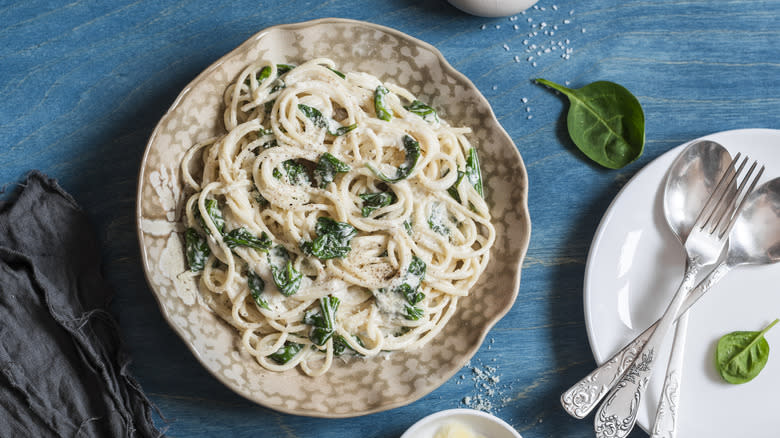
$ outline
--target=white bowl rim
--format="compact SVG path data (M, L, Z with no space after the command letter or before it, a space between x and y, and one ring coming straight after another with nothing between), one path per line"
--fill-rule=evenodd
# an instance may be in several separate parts
M460 416L467 416L486 419L499 426L512 434L515 438L522 438L520 434L510 425L500 418L492 414L480 410L463 408L456 408L437 412L429 415L419 420L406 430L400 438L422 438L415 435L420 429L429 424L444 420L449 417Z

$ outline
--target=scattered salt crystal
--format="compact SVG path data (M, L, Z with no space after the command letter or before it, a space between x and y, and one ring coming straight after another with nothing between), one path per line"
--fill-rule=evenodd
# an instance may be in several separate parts
M493 90L497 90L498 88L498 86L497 85L493 85L492 88Z
M528 115L527 118L528 120L529 118L529 120L533 118L533 116L532 115Z
M571 22L572 21L568 19L564 19L563 22L563 24L570 24Z
M500 29L501 26L497 24L496 26L495 24L495 29Z
M581 30L582 33L585 33L586 31L585 27L584 29L583 27Z
M528 19L527 17L527 22L529 22L529 23L533 21L533 20L530 16Z
M532 64L533 67L536 67L537 65L536 61L535 63L534 61Z
M519 56L515 55L514 58L514 62L518 63L519 61L520 63L520 59Z
M552 5L552 9L557 11L558 10L558 6L556 5Z
M516 24L514 25L513 26L514 30L518 30L519 28L520 27Z
M528 101L529 100L525 97L524 97L520 100L524 103L527 103Z
M507 44L503 44L503 47L505 51L509 51L510 49L508 45Z
M486 25L484 24L480 26L481 31L482 30L486 29Z
M526 112L530 112L531 110L531 108L530 107L526 107Z

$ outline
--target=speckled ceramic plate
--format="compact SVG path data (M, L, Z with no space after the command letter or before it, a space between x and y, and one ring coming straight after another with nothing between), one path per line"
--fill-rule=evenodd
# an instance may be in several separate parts
M384 410L407 404L431 392L457 372L477 350L491 327L511 308L519 288L521 264L529 242L530 222L527 207L527 174L516 147L496 119L486 99L466 77L454 70L434 47L392 29L368 23L341 19L325 19L302 23L277 26L263 30L205 70L184 89L153 132L142 161L137 196L137 224L145 273L165 318L207 370L239 394L262 405L282 412L321 417L350 417ZM281 374L267 371L238 349L235 331L199 302L196 283L179 276L186 270L180 221L183 200L178 164L187 148L197 142L222 132L222 92L246 64L262 57L295 64L317 57L330 57L344 71L364 71L405 87L437 108L452 125L473 127L472 141L479 149L487 200L498 233L489 266L447 326L426 348L377 358L338 363L325 375L313 379L294 369Z

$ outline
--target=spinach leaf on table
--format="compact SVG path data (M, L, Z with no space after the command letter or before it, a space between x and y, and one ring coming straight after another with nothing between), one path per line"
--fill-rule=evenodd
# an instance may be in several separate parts
M271 359L275 362L280 365L284 365L296 356L302 349L304 345L303 344L287 341L280 349L268 356Z
M421 149L418 141L406 133L403 137L403 143L405 151L405 161L396 169L396 173L394 177L390 177L386 175L370 163L365 164L379 180L389 183L396 183L407 178L411 174L419 159L421 154Z
M344 258L351 250L350 243L351 239L357 234L357 230L351 224L344 222L339 222L327 217L318 217L315 229L317 236L312 242L305 241L300 244L301 248L306 254L313 255L323 260L337 258Z
M224 235L223 236L223 240L230 249L241 246L249 247L257 250L267 252L273 244L264 231L259 238L250 233L246 228L242 227L233 230Z
M345 173L350 171L351 167L326 151L320 157L314 171L318 187L322 188L326 188L329 183L333 181L336 174L339 173Z
M588 158L605 167L612 169L619 169L634 161L642 154L645 140L645 121L641 105L635 96L621 85L607 81L597 81L578 89L572 89L555 83L540 77L537 82L560 92L569 98L570 106L567 117L567 126L570 137L575 144Z
M760 332L750 331L736 331L725 335L718 341L716 352L716 367L724 380L733 384L739 384L748 382L757 376L767 363L769 354L769 345L763 335L780 321L780 319L776 319Z
M292 262L286 249L280 245L271 250L268 257L274 283L280 292L286 296L291 296L297 292L301 283L303 275L293 267Z
M205 237L204 237L193 228L188 228L185 232L185 238L186 256L189 267L191 271L196 272L202 271L210 254L210 249Z
M314 344L321 346L325 344L332 336L335 329L334 327L336 318L336 314L340 301L337 297L327 296L319 299L320 305L320 309L305 313L303 321L304 323L312 326L309 337Z

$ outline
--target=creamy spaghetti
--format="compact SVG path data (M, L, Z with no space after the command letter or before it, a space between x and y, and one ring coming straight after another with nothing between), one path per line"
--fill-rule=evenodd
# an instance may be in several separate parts
M471 129L450 126L437 112L405 89L365 73L341 73L330 59L315 59L298 66L259 61L247 67L225 91L224 135L192 146L183 158L181 170L189 192L184 212L186 257L206 304L240 333L240 346L268 370L281 371L299 366L309 376L325 374L337 357L371 357L383 352L419 348L437 335L454 313L459 299L467 295L487 265L495 233L485 201L477 153L466 138Z

